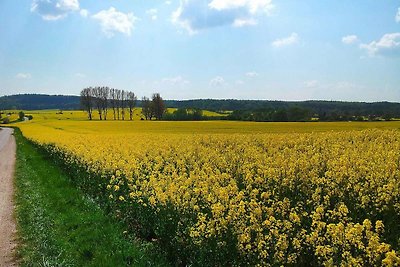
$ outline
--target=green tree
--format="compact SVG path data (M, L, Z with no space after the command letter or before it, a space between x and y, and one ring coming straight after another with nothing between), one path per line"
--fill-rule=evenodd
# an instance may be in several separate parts
M133 115L134 109L136 105L137 97L133 92L128 92L127 95L127 103L129 110L130 120L133 120Z
M273 121L284 122L288 121L288 117L286 109L280 109L276 111L275 112L272 116Z
M153 113L157 120L161 120L166 110L164 102L162 98L159 93L155 93L152 97L152 107L154 111Z
M19 120L22 121L24 120L25 116L24 112L22 111L20 111L19 114Z
M146 120L151 120L153 118L154 114L153 102L148 98L147 97L143 97L142 100L142 113L144 116Z
M81 94L80 101L82 109L88 113L88 116L89 120L92 120L92 115L94 103L93 98L93 88L89 87L91 88L86 88L82 90L80 96Z
M393 116L391 114L387 113L382 116L382 117L385 121L389 121L392 120Z

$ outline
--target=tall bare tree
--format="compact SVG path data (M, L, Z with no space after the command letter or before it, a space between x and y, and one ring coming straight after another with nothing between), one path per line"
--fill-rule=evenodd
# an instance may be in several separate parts
M82 90L80 94L81 97L80 98L81 108L82 106L83 110L87 112L89 120L92 120L93 104L93 95L92 90L94 88L89 87Z
M159 93L155 93L152 97L152 104L154 111L154 116L155 116L157 120L161 120L166 110L164 102L162 98Z
M125 112L126 106L127 92L124 90L122 90L121 93L121 116L122 120L125 120Z
M127 103L129 110L130 120L133 120L133 115L134 109L136 105L137 98L135 94L132 92L128 92L127 95Z
M99 119L102 120L102 88L100 87L96 87L92 88L93 97L95 108L96 108L99 115Z
M89 119L92 120L93 116L93 110L97 110L100 120L107 120L108 111L109 107L113 109L114 120L120 119L125 120L128 111L129 109L130 120L133 120L133 114L137 99L136 95L132 92L106 87L90 87L82 90L81 93L81 105L84 110L88 112ZM149 110L148 116L145 118L151 119L154 115L154 110L152 102L147 98L146 99L150 102L148 106Z
M119 121L120 119L120 115L121 105L122 91L117 89L115 89L116 97L116 105L117 117Z
M104 120L107 120L108 106L108 101L110 92L110 88L108 87L102 87L101 94L101 103L102 107L103 115Z
M143 97L142 100L142 113L145 117L146 120L150 120L152 119L154 115L153 102L148 98L147 97Z
M113 110L113 116L114 120L116 120L116 116L117 102L117 95L116 93L117 89L112 88L111 90L110 88L111 106Z

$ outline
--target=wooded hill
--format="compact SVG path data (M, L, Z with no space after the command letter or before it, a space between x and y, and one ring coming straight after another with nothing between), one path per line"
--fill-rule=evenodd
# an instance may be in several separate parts
M80 109L80 97L78 96L52 95L34 94L21 94L17 95L4 96L0 97L0 110L35 110L50 109L73 110Z
M237 118L233 117L231 119L244 119L239 116L246 116L250 114L262 114L271 113L271 111L281 111L300 110L307 111L308 114L317 115L317 117L331 116L335 117L364 116L373 116L377 117L388 116L400 118L400 103L386 102L372 102L374 103L358 102L324 101L280 101L258 100L239 100L229 99L225 100L205 99L199 99L197 100L165 100L166 107L181 108L194 108L219 112L230 111L236 111ZM29 94L22 94L20 95L13 95L0 97L0 110L14 109L19 110L60 109L65 110L80 109L80 96ZM137 100L137 106L141 106L141 101Z

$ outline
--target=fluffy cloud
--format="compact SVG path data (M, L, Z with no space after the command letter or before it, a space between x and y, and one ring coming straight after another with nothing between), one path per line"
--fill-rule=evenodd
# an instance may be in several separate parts
M39 14L45 20L58 20L63 18L67 16L69 12L78 11L80 9L78 0L33 0L31 7L31 12L35 12Z
M220 10L218 11L224 10L235 9L244 8L248 10L251 14L255 14L261 11L261 12L270 13L271 9L273 8L272 1L273 0L213 0L208 6L213 9Z
M359 41L358 37L355 35L347 35L349 36L344 36L342 39L342 43L347 44L353 44Z
M18 79L30 79L32 77L30 73L18 73L15 77Z
M226 84L226 82L223 77L219 76L214 77L216 78L211 79L210 84L212 86L213 86L217 87L222 86Z
M279 48L280 47L286 46L297 43L299 38L297 33L292 33L291 35L285 38L279 39L276 40L272 42L272 46L275 47Z
M396 14L395 19L396 22L400 22L400 7L399 7Z
M181 0L178 8L172 13L172 22L177 25L187 30L191 34L195 33L203 29L227 25L231 25L235 27L239 27L255 25L257 24L256 16L264 15L268 15L273 8L272 0L214 0L210 1L198 0Z
M152 20L157 20L158 10L156 9L150 9L146 11L146 13L151 19Z
M236 27L253 26L258 24L256 20L252 18L248 18L250 19L235 19L235 20L232 25L235 27Z
M256 72L247 72L245 75L248 77L252 78L255 77L259 76L260 75Z
M92 16L92 18L99 21L103 32L109 38L113 36L115 32L119 32L124 34L130 36L134 26L134 22L138 19L131 13L125 13L117 11L113 6L107 10L103 10L96 14Z
M89 13L89 11L85 9L81 9L80 11L80 15L85 18L88 17Z
M369 56L400 56L400 33L396 32L398 33L389 33L382 36L380 40L376 41L372 41L371 43L367 44L362 44L361 43L360 48L366 50Z

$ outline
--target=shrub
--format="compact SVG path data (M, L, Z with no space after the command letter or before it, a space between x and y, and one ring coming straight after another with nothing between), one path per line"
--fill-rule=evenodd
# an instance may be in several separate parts
M24 120L25 115L23 111L20 111L19 114L19 120L22 121Z

